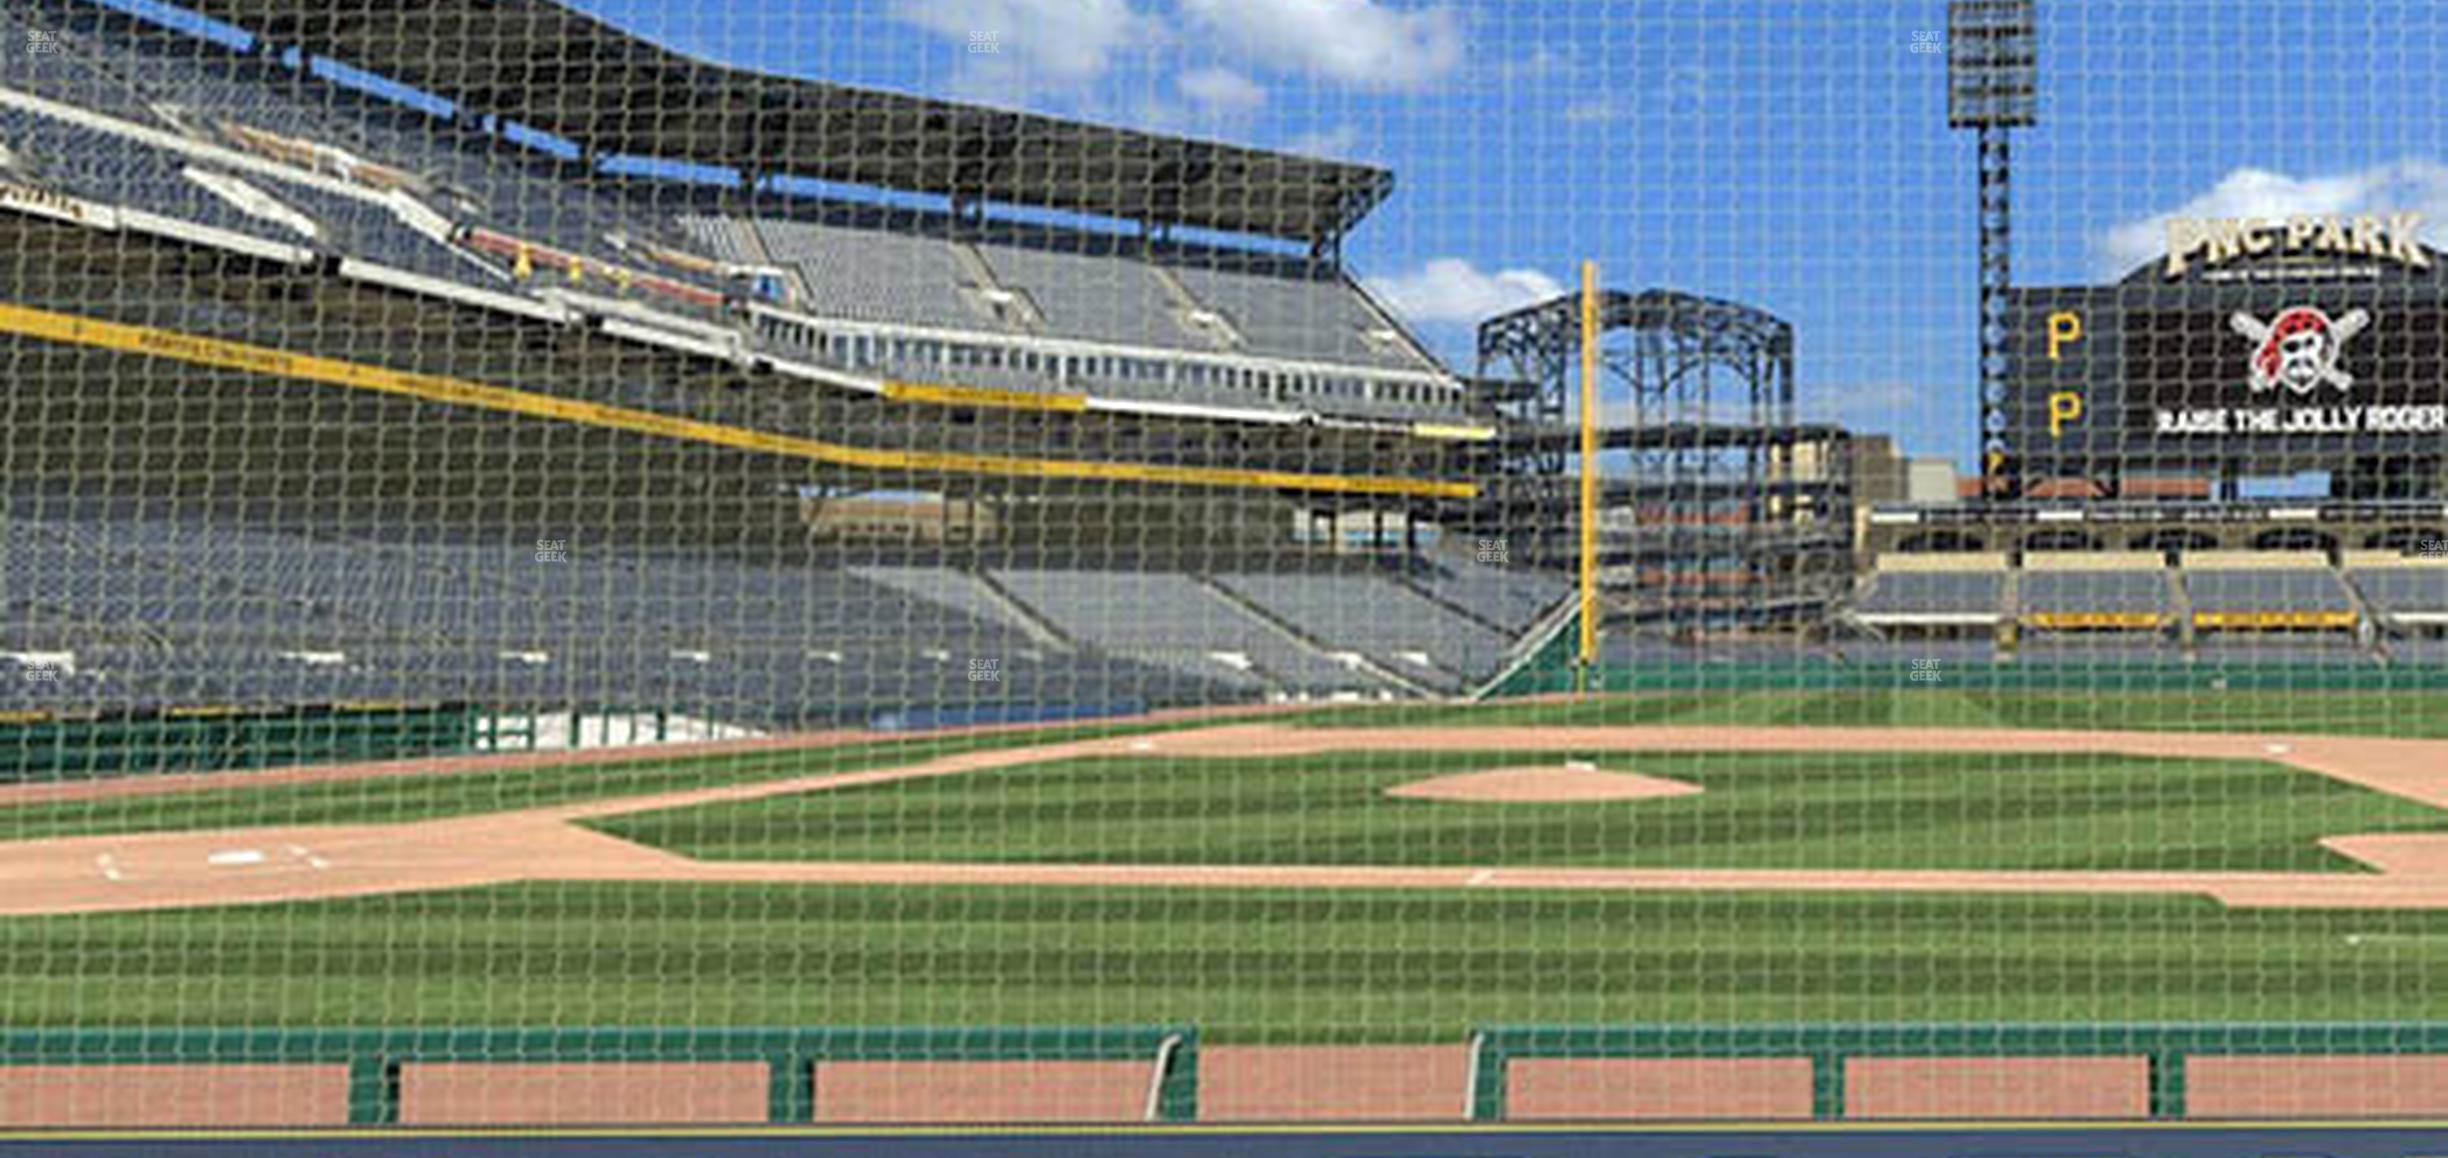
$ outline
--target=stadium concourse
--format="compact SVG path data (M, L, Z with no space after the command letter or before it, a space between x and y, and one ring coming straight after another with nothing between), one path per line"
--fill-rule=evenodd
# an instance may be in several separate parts
M8 682L0 706L23 721L190 711L272 718L304 704L448 708L440 724L387 724L406 751L480 718L491 742L533 742L536 734L701 737L848 723L904 727L1271 700L1452 694L1483 685L1568 589L1551 573L1489 570L1419 537L1479 430L1460 385L1337 267L1335 245L1387 188L1382 171L796 82L777 86L811 125L788 152L740 153L728 132L631 142L638 125L557 122L513 107L440 116L250 49L270 42L169 27L77 0L44 1L0 14L11 41L39 28L50 51L7 54L0 76L11 243L61 257L12 286L21 375L57 388L35 419L44 445L12 456L4 523L8 653L37 678ZM790 192L758 172L832 178L867 163L874 136L924 124L946 141L1003 140L1046 153L991 171L881 170L876 188L953 193L951 212L894 210ZM1241 249L991 221L959 207L975 196L1277 239ZM501 114L567 137L593 156L633 146L742 173L732 187L617 177L500 135ZM1141 207L1113 203L1101 166L1174 171L1194 152L1200 164ZM641 45L547 4L525 7L606 60ZM263 368L359 396L236 401ZM431 45L314 45L365 65L433 63ZM690 63L710 91L769 82ZM474 74L404 76L456 100ZM1378 528L1363 555L1324 549L1363 522ZM405 331L450 339L403 347Z
M485 727L489 743L591 735L704 737L863 722L908 727L1272 700L1411 697L1559 685L1550 648L1571 616L1569 573L1553 553L1488 551L1488 519L1508 520L1526 549L1572 514L1520 503L1546 480L1497 473L1504 413L1425 351L1338 263L1341 240L1391 188L1382 170L737 72L670 54L548 3L466 13L450 46L275 3L200 4L210 35L76 0L41 0L0 14L12 41L40 31L49 50L0 59L0 223L17 249L54 258L13 268L6 323L36 444L12 453L5 492L6 651L33 677L0 688L0 708L27 720L205 711L328 736L359 729L346 705L394 705L363 741L402 752ZM2378 550L2206 554L2069 552L1922 558L1930 537L1820 546L1805 570L1878 559L1825 614L1754 635L1640 611L1654 560L1609 552L1607 666L1637 672L1691 661L1887 671L1912 659L2436 665L2448 571L2420 565L2417 526ZM641 91L684 74L708 110L774 103L786 132L713 111L678 122L620 100L569 106L492 83L507 54L543 38L596 62L588 84ZM972 168L879 151L876 137L917 128L1005 159ZM989 200L1146 222L1141 236L1018 222L981 211ZM807 181L944 198L936 211L815 193ZM730 181L683 180L614 156L721 168Z

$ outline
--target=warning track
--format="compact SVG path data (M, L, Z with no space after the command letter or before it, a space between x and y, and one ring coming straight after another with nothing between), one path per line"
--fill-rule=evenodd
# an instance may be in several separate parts
M1361 751L1651 751L2068 752L2268 760L2448 810L2448 741L2281 736L1966 730L1699 727L1351 729L1244 723L1144 736L1083 740L954 755L896 767L619 798L468 817L390 824L285 826L51 839L0 844L0 916L162 910L397 894L533 881L586 881L1142 887L1532 890L1776 890L2199 895L2236 907L2448 908L2448 832L2333 836L2323 845L2377 870L2368 874L2141 872L1710 870L1439 866L956 864L915 862L706 863L582 828L593 819L1102 755L1243 757Z

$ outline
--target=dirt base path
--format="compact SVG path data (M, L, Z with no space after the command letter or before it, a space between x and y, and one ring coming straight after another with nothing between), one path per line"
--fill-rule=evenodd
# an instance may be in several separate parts
M967 774L1081 755L1239 757L1361 751L1753 751L2094 752L2176 757L2265 759L2448 810L2448 742L2281 736L1900 729L1624 727L1615 728L1306 729L1259 723L962 754L899 767L613 799L488 815L398 824L294 826L0 842L0 915L156 910L390 894L545 880L1261 888L1766 890L2192 894L2239 906L2448 908L2448 834L2342 835L2322 843L2377 870L2372 874L2121 872L1716 870L1484 867L979 864L831 862L779 863L703 862L589 831L577 821L924 777Z

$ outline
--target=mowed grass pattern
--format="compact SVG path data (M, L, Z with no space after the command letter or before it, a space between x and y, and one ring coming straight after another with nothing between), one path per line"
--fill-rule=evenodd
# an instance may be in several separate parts
M1743 690L1738 687L1599 695L1577 700L1493 701L1471 704L1410 704L1333 708L1300 717L1309 726L1602 726L1669 725L2001 728L2080 731L2276 732L2448 740L2448 692L2302 689L2221 689L2207 676L2199 689L2173 691L2141 682L2127 685L2105 670L2084 690L1996 689L1912 686L1888 690Z
M1525 764L1562 768L1567 754L1354 751L1295 758L1098 757L629 816L597 823L603 831L701 858L756 861L871 860L1002 862L1612 866L1673 868L2354 871L2360 866L2317 845L2321 836L2448 827L2448 812L2272 763L2076 753L1643 753L1602 756L1597 767L1700 784L1700 796L1574 804L1471 803L1388 798L1385 789L1427 777Z
M254 908L0 921L0 1021L12 1026L245 1025L1019 1025L1182 1021L1221 1041L1461 1041L1471 1024L1494 1021L1591 1022L2426 1020L2448 1017L2448 913L2233 910L2189 898L1736 894L1508 894L570 884Z

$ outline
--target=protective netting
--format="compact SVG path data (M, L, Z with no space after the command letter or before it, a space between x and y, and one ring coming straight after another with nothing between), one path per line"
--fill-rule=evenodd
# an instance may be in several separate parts
M2432 6L1926 2L1893 5L1404 0L426 0L6 0L0 33L0 1126L1555 1118L2441 1116L2448 1105L2448 542L2448 289L2429 239L2447 203Z

